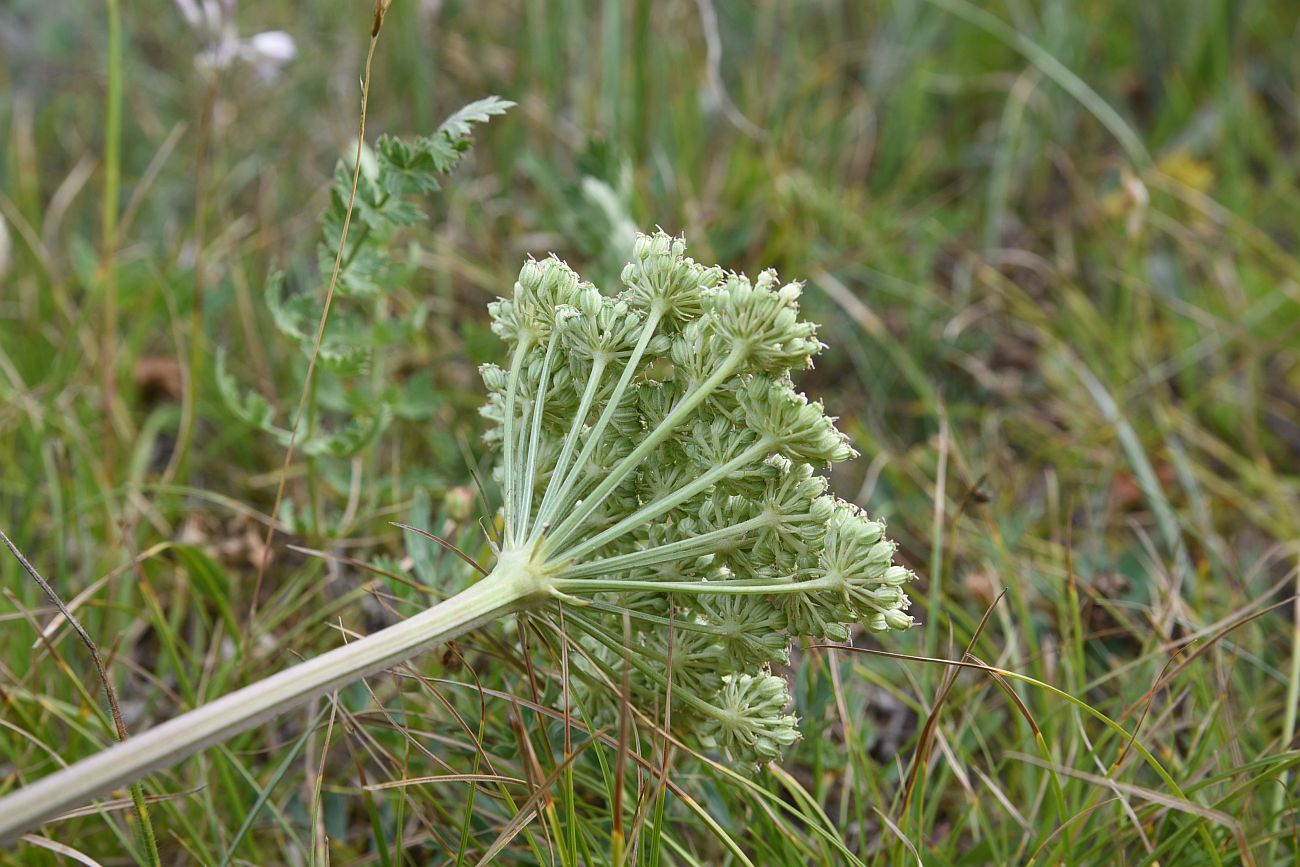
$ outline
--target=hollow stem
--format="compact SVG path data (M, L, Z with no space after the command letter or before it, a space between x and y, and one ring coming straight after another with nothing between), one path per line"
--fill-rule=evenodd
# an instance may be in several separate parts
M519 552L506 552L490 575L458 594L402 622L311 659L185 713L0 798L0 842L5 842L59 815L271 719L305 703L438 646L478 626L547 598L548 587Z

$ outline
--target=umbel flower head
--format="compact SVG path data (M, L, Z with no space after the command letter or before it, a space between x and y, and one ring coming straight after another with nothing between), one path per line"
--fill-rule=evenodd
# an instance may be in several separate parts
M504 493L502 533L491 573L453 596L390 626L214 700L0 798L0 841L339 687L413 657L499 616L559 599L572 645L579 709L593 723L616 711L623 683L637 707L670 713L674 733L749 767L774 760L799 737L786 683L771 667L787 661L793 637L845 639L852 622L878 632L912 626L904 587L912 574L893 563L895 547L861 510L828 494L823 471L855 454L821 406L796 391L790 373L807 368L820 347L813 324L799 318L799 284L781 284L772 270L753 281L688 259L684 242L661 233L640 237L617 294L602 293L556 259L525 263L511 297L491 305L494 330L509 344L508 363L483 368L491 442L501 450L498 478Z
M904 585L914 576L892 562L895 547L861 510L828 494L823 470L856 454L821 405L796 391L790 373L808 368L822 345L797 306L802 287L765 270L756 280L697 263L686 255L685 241L661 233L639 236L617 294L603 293L555 258L525 263L511 296L489 306L494 330L509 346L507 366L482 368L490 399L482 412L492 423L486 439L503 453L497 476L505 496L499 567L523 572L566 603L565 622L577 636L577 668L592 686L578 696L588 714L613 714L625 674L638 706L653 707L671 695L673 728L741 764L771 761L798 737L785 680L771 673L771 664L785 662L793 636L845 640L851 622L879 632L912 626Z

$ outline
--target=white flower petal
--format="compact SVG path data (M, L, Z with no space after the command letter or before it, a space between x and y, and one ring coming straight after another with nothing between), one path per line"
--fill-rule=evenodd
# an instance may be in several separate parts
M284 31L267 31L256 34L244 41L245 46L257 55L262 60L282 65L292 60L296 55L296 44L292 37Z
M203 16L194 0L175 0L176 5L187 22L191 27L198 28L203 25Z

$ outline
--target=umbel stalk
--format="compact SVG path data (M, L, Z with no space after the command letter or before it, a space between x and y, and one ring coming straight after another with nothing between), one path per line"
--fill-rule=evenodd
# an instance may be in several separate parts
M536 580L516 566L504 562L489 575L458 594L406 620L304 662L199 707L119 743L0 799L0 841L8 842L20 834L104 794L135 781L359 679L402 662L453 639L462 634L541 598Z

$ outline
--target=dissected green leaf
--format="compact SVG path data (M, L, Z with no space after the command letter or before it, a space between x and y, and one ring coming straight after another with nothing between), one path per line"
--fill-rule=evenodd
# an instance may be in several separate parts
M228 409L241 420L253 427L278 435L286 433L274 424L274 410L268 401L257 392L241 392L239 385L226 366L226 353L223 349L218 351L214 373L219 392Z
M311 299L307 296L297 296L286 300L283 296L284 276L282 272L274 272L269 279L265 290L264 299L276 328L282 335L302 345L310 345L312 338L310 327L306 325L308 312L306 308Z
M424 370L416 373L407 379L405 383L389 389L389 401L396 416L406 420L421 421L430 419L437 408L445 402L436 384L431 371Z
M381 403L374 415L355 417L341 428L328 433L318 434L302 444L302 452L315 456L348 457L354 454L374 440L387 426L391 421L392 413L388 406Z
M433 158L427 149L419 147L396 137L384 136L378 142L376 148L380 179L386 192L391 196L399 196L437 191L440 186L435 176L438 172Z
M322 345L317 356L317 361L321 368L337 376L345 377L358 376L368 372L373 352L371 347L363 345L340 345Z
M492 116L500 116L516 103L493 95L467 104L447 118L439 128L438 132L453 140L469 136L473 125L488 122Z
M317 363L314 398L306 409L312 422L298 429L297 445L304 456L349 458L374 441L396 415L409 420L429 419L440 402L431 374L418 375L401 385L381 380L376 384L344 381L371 373L376 347L401 346L423 327L429 311L422 303L401 319L389 319L382 301L387 292L413 277L419 258L417 246L399 251L401 229L425 219L415 197L440 189L437 176L449 172L468 150L473 127L505 112L513 103L494 96L470 103L450 116L433 134L409 140L384 135L365 155L364 172L354 182L352 165L340 160L330 184L329 205L321 219L317 251L318 282L314 291L286 297L283 274L272 274L264 295L275 329ZM271 434L281 447L289 447L294 432L276 425L273 403L255 392L245 392L228 369L224 352L219 352L215 369L218 390L231 412L243 422ZM337 266L335 297L326 332L316 345L324 293ZM341 427L332 429L317 426L322 413L352 418ZM364 303L342 303L348 299L359 299Z

